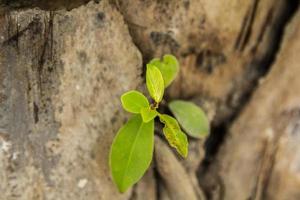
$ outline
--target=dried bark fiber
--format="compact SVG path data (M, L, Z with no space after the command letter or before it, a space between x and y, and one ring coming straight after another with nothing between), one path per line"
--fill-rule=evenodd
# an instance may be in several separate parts
M98 1L78 0L70 1L0 0L0 193L0 200L77 199L141 200L223 199L234 200L248 199L277 200L299 200L299 155L300 83L299 75L300 29L299 2L292 0L217 1L203 0L127 0L104 0ZM179 76L167 91L166 100L181 98L191 100L205 109L212 124L212 133L209 138L201 140L190 139L189 159L182 160L165 144L159 133L156 139L155 157L151 168L136 186L124 194L119 194L111 179L107 163L109 148L115 133L128 116L121 108L119 97L125 91L136 88L143 89L143 66L150 58L170 52L179 58L181 69Z

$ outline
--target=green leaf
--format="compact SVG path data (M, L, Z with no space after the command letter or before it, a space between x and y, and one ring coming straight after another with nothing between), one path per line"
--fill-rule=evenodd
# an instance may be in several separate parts
M171 55L166 55L163 57L163 61L160 61L162 60L156 58L150 61L150 64L152 64L156 66L161 72L164 80L164 84L165 88L169 86L171 83L176 77L179 71L179 64L175 56Z
M198 138L202 138L208 135L210 130L209 126L209 122L203 110L199 107L193 103L180 100L176 100L169 103L169 107L171 111L177 119L182 127L186 132L188 134L193 137Z
M155 101L155 102L159 103L162 99L164 92L164 81L162 75L160 71L156 66L149 64L147 65L146 78L146 84L150 95Z
M132 90L125 93L121 96L121 100L123 108L127 111L133 113L140 113L141 109L149 106L149 103L146 97L141 93L137 91L133 90Z
M142 108L141 111L141 115L144 122L148 122L153 119L158 115L158 113L155 109L151 109L151 108L149 105L148 107Z
M144 123L142 120L141 115L134 115L119 131L116 136L111 147L109 163L113 179L117 186L120 192L124 192L141 178L149 166L151 162L153 154L154 138L154 119L147 123Z
M178 123L176 119L168 115L164 114L159 114L160 120L161 122L165 124L164 128L163 129L164 134L170 145L170 146L174 147L181 156L186 157L187 157L188 151L188 143L187 136L182 132Z

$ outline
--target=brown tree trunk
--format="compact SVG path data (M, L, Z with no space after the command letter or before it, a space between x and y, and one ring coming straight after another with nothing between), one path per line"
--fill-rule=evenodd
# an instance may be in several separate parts
M300 149L299 145L300 125L300 19L299 2L295 0L248 0L244 1L176 0L104 0L96 1L80 0L70 1L0 0L0 195L0 200L67 199L141 200L221 199L232 200L261 199L300 200ZM119 100L120 95L127 90L138 88L144 91L144 64L154 57L160 56L166 53L171 53L177 56L182 67L179 76L168 90L165 97L166 101L177 98L191 100L205 109L211 122L212 130L210 136L204 140L190 139L189 157L185 160L180 159L165 143L158 132L153 164L141 181L125 194L119 194L111 179L108 167L108 153L113 137L128 115L122 110Z

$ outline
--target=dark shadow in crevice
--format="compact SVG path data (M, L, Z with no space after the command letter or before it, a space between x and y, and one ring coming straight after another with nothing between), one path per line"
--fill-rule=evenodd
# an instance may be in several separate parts
M204 160L201 164L198 173L198 177L202 176L209 169L210 165L214 160L230 128L233 123L240 115L243 110L248 104L253 94L257 89L259 80L267 74L275 61L276 57L281 45L284 34L285 27L290 21L293 17L299 7L299 0L288 0L285 5L281 12L272 23L272 28L271 32L269 36L271 38L268 47L264 53L258 58L253 60L248 66L248 71L246 71L246 77L249 81L248 85L245 89L241 95L239 99L239 105L234 106L234 112L224 121L216 126L211 128L211 133L205 144L206 155ZM262 36L258 38L256 48L262 42ZM231 107L231 99L229 96L228 101L229 107ZM252 49L252 53L255 55L256 49ZM234 95L234 90L231 94Z

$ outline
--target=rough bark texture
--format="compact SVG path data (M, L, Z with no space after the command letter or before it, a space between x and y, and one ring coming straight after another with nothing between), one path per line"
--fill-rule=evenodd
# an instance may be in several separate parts
M299 139L300 131L299 127L300 119L300 94L295 91L300 91L300 81L299 76L300 72L299 63L300 41L300 15L298 13L286 31L284 40L271 71L261 83L245 109L230 129L228 137L218 156L217 165L217 170L225 188L224 199L300 199L300 168Z
M64 0L45 1L27 0L0 0L0 195L0 200L31 199L108 199L137 200L226 199L231 200L262 199L295 200L300 199L300 150L299 146L300 122L300 56L300 19L299 2L295 0L230 0L222 1L200 0L103 0L99 1L79 0L70 1ZM132 189L124 194L119 194L111 179L108 167L108 151L115 133L128 116L122 111L119 98L124 91L137 88L143 89L143 66L150 58L170 52L179 58L181 69L179 76L167 91L166 101L176 98L188 99L203 107L208 114L212 127L211 135L205 140L190 139L189 156L186 160L181 159L166 145L158 132L153 164L141 181Z
M107 164L108 152L113 136L126 117L120 108L119 97L124 91L137 87L141 82L142 57L132 41L121 15L107 1L100 4L91 3L68 12L64 11L51 12L31 9L6 13L1 19L1 100L1 140L2 144L1 159L1 199L124 199L129 194L119 195L110 178ZM7 144L8 148L3 148L3 144Z

